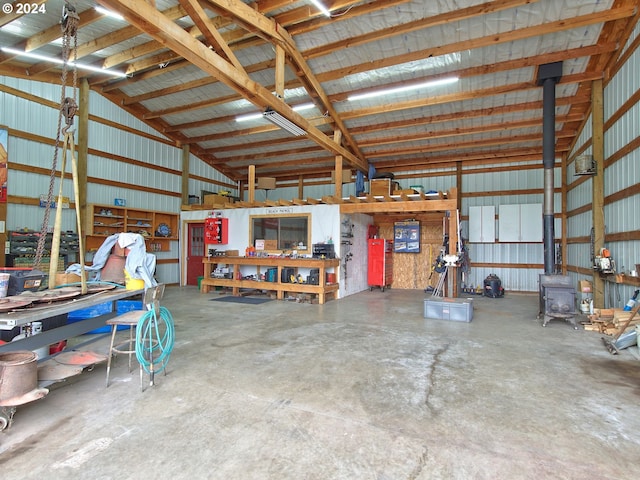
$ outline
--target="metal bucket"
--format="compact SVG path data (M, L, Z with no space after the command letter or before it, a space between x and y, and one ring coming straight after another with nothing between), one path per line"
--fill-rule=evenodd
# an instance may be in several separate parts
M37 357L35 353L31 351L15 351L11 352L0 353L0 406L6 405L8 406L21 404L20 398L29 393L37 389Z
M595 174L595 163L592 155L585 155L587 154L578 156L575 160L575 175L591 175Z

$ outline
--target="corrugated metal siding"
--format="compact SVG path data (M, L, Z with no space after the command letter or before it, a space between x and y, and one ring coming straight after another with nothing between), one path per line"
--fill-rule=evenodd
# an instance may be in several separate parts
M90 182L87 188L87 203L112 205L115 198L125 198L128 207L179 213L181 208L181 193L182 149L164 143L160 134L101 96L90 92L90 114L158 137L158 141L120 130L94 120L89 121L90 149L124 157L124 162L93 154L88 156L87 173L89 177L131 185L129 188ZM52 139L57 135L58 110L5 93L0 93L0 123L10 125L12 129ZM10 135L8 139L9 163L19 164L50 171L55 149L51 146ZM8 195L32 198L47 194L49 187L49 176L38 175L9 168ZM45 210L36 206L10 203L8 207L6 228L10 230L26 228L40 231ZM5 85L53 102L57 105L60 95L60 86L3 77L0 78ZM231 184L236 184L192 155L190 163L190 174ZM157 275L159 280L168 283L179 283L179 267L177 263L158 264ZM77 231L75 209L64 209L62 217L62 229ZM200 189L216 191L221 187L200 180L190 182L191 194L200 195ZM179 259L179 243L172 242L170 251L156 253L159 259ZM170 172L141 168L125 159L130 159L153 166L160 166L174 171ZM74 194L71 180L65 180L62 193L73 201ZM137 190L137 186L170 193L166 194ZM59 181L57 177L54 186L54 197L58 195ZM55 212L51 212L49 225L53 225ZM58 165L60 169L62 152L58 151ZM66 172L72 171L69 157ZM67 88L67 96L73 92Z
M640 79L637 74L640 68L640 53L637 49L626 63L613 78L605 89L605 105L606 119L613 114L636 92L640 89ZM605 173L605 195L610 195L640 182L640 149L635 149L609 167ZM636 104L620 118L605 134L605 158L619 151L638 137L640 130L640 104ZM638 213L640 209L640 195L626 196L616 202L605 207L605 220L608 233L633 231L638 229ZM640 263L640 244L636 241L622 241L618 242L609 242L607 246L611 251L619 271L632 269L636 263ZM624 302L631 294L633 287L629 285L621 286L621 295ZM630 42L640 34L640 28L637 24Z
M640 69L640 54L637 50L628 60L605 87L604 94L604 110L605 122L614 115L640 87L640 79L637 74ZM640 180L640 150L635 149L605 169L604 178L605 197L612 195L624 189L638 184ZM640 130L640 104L636 103L605 132L605 160L618 152L638 137ZM640 209L640 195L627 196L605 206L604 210L606 234L637 231L638 221L637 213ZM635 268L635 264L640 262L640 243L636 241L608 241L606 245L615 261L618 271L628 271ZM566 262L569 266L591 269L592 253L590 244L568 244ZM588 179L579 186L570 190L568 197L568 209L572 210L591 203L592 199L592 180ZM590 236L592 223L591 210L568 219L568 237ZM619 307L631 294L634 288L630 285L619 285L616 294L605 299L605 306ZM576 143L576 148L586 145L592 136L591 118L589 118ZM569 185L579 177L572 177L575 170L573 164L566 174ZM640 25L636 25L633 35L629 38L629 44L640 35ZM578 279L584 276L572 273L570 275ZM590 148L583 153L591 154Z

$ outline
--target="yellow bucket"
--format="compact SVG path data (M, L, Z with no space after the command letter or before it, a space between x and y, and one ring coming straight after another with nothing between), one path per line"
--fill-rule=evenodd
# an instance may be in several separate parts
M125 268L124 274L125 272L125 286L126 290L140 290L145 288L145 283L143 279L131 278Z
M144 280L140 279L127 279L125 283L126 290L138 290L143 289L145 288L145 284Z

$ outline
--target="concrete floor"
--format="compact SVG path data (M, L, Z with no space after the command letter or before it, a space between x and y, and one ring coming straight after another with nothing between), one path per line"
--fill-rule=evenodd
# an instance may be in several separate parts
M220 293L200 294L195 287L167 288L164 304L173 314L176 324L176 343L166 376L157 376L155 386L141 393L136 372L128 374L125 357L117 357L110 388L105 389L105 363L55 386L44 399L19 407L12 427L0 433L0 474L7 479L322 479L636 479L640 474L640 361L627 349L617 356L609 354L597 333L573 330L567 322L553 320L545 329L537 319L538 295L508 295L502 299L476 298L472 324L423 319L423 291L400 290L368 291L322 305L274 301L257 306L209 301ZM90 347L104 353L108 344L104 337Z

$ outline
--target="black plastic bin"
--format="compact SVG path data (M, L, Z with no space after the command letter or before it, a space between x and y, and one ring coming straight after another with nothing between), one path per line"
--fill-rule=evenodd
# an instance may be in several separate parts
M45 275L42 271L30 268L24 268L15 267L0 269L0 273L10 273L10 278L7 292L7 296L11 296L19 294L25 291L30 291L34 292L39 290L43 285L43 280Z

